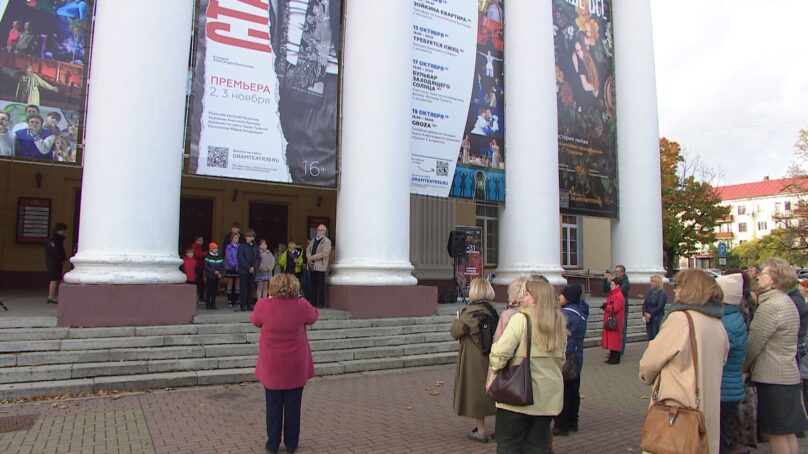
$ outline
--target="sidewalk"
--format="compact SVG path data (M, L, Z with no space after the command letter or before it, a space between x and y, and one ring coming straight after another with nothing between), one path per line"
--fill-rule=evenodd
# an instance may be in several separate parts
M147 393L0 406L0 452L7 453L262 453L265 439L264 398L260 384L248 384L159 391ZM494 441L484 445L467 440L465 435L473 425L469 419L457 417L452 410L453 365L391 372L343 376L312 380L305 388L300 453L488 453L496 451ZM629 345L623 364L616 366L604 365L602 350L595 348L587 349L582 384L582 408L579 433L555 439L555 453L616 453L639 452L639 436L649 391L637 378L637 363L645 347L644 343ZM22 423L25 414L37 417L29 429L3 433L11 424ZM801 439L801 450L808 451L808 443ZM485 423L492 431L495 423L492 418ZM769 452L766 447L755 452Z

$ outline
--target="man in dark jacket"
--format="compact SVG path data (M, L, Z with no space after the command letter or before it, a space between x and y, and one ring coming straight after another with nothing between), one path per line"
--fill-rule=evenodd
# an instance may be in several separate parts
M240 295L239 302L241 311L252 310L253 306L253 288L255 280L256 270L260 262L260 253L258 247L255 242L255 233L252 229L248 229L245 234L245 243L240 245L237 256L238 260L238 264ZM236 311L240 310L237 307Z
M806 340L806 332L808 332L808 305L799 290L799 281L795 280L794 286L788 295L794 303L798 311L800 320L798 335L798 355L797 362L806 354L806 348L805 344Z
M625 350L627 335L627 331L629 316L629 294L630 286L629 279L626 273L625 267L622 265L615 265L615 274L613 275L607 270L604 275L604 278L602 286L603 291L608 295L610 288L610 282L614 277L618 277L622 278L620 288L625 300L624 320L622 334L622 346L621 355Z
M573 379L564 379L564 403L561 413L556 417L553 432L556 436L567 436L570 430L578 432L578 418L580 403L580 373L583 363L584 339L587 327L588 305L581 298L584 289L578 284L573 284L565 287L558 298L562 308L562 313L566 316L568 334L566 352L566 356L575 358L576 367L579 375Z

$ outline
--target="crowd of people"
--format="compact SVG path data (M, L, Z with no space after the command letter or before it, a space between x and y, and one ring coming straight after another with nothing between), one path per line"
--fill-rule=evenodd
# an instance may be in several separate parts
M325 277L330 263L332 246L327 234L327 226L320 224L316 230L316 234L304 248L291 238L285 245L280 243L274 251L270 250L266 239L256 240L256 233L251 228L242 233L239 222L234 222L222 242L222 250L216 242L211 242L204 249L204 237L198 234L194 241L184 252L182 271L186 274L187 282L196 286L198 301L211 311L217 309L216 298L219 294L221 279L225 278L224 285L228 306L238 311L252 311L256 300L269 296L270 281L273 276L282 273L292 274L297 278L303 295L315 306L321 308L326 305L326 288Z
M639 363L639 380L652 387L651 406L645 422L648 427L654 405L699 413L702 422L699 437L702 448L691 452L734 454L748 452L764 440L773 454L798 454L797 438L808 429L808 358L805 354L808 325L808 281L800 283L792 266L783 259L771 258L762 267L754 266L745 271L735 270L717 278L699 269L683 270L676 275L672 301L669 305L662 276L652 276L641 309L649 343ZM458 415L475 419L467 438L481 443L496 439L497 452L552 452L552 436L567 436L578 431L580 377L583 366L583 343L590 309L578 284L568 285L558 294L542 275L517 277L508 288L508 306L500 315L492 305L495 291L487 280L479 278L471 282L468 305L459 311L449 331L460 343L455 375L454 410ZM607 299L602 305L602 348L608 351L607 364L619 364L627 340L629 280L624 267L617 266L613 275L607 271L602 282ZM490 391L499 374L528 360L532 389L529 403L516 405L495 399L500 393ZM650 453L665 433L643 439L643 450ZM496 415L495 433L486 433L484 418Z

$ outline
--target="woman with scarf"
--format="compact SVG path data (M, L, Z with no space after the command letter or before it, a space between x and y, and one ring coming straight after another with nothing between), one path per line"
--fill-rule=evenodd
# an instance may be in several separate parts
M649 385L659 384L658 400L664 404L697 408L704 413L709 453L719 453L720 408L723 368L729 349L729 341L721 320L724 314L722 290L714 278L701 269L686 269L676 275L675 302L670 308L668 315L655 339L651 340L640 361L640 380ZM691 349L688 315L692 318L697 352L697 372L693 366L693 353Z

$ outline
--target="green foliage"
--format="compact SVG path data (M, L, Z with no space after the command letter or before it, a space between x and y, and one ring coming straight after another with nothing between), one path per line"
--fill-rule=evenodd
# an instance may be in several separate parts
M662 138L660 142L660 151L663 221L663 246L668 269L672 271L678 257L691 255L699 250L701 245L715 243L715 228L728 216L730 208L720 205L721 201L719 195L709 183L702 181L683 171L684 158L678 143Z
M808 254L803 250L793 248L794 237L785 229L780 229L772 232L768 235L761 238L747 242L737 246L732 250L732 254L736 255L742 267L747 267L754 264L759 264L772 257L780 257L786 260L793 265L801 267L808 267Z

